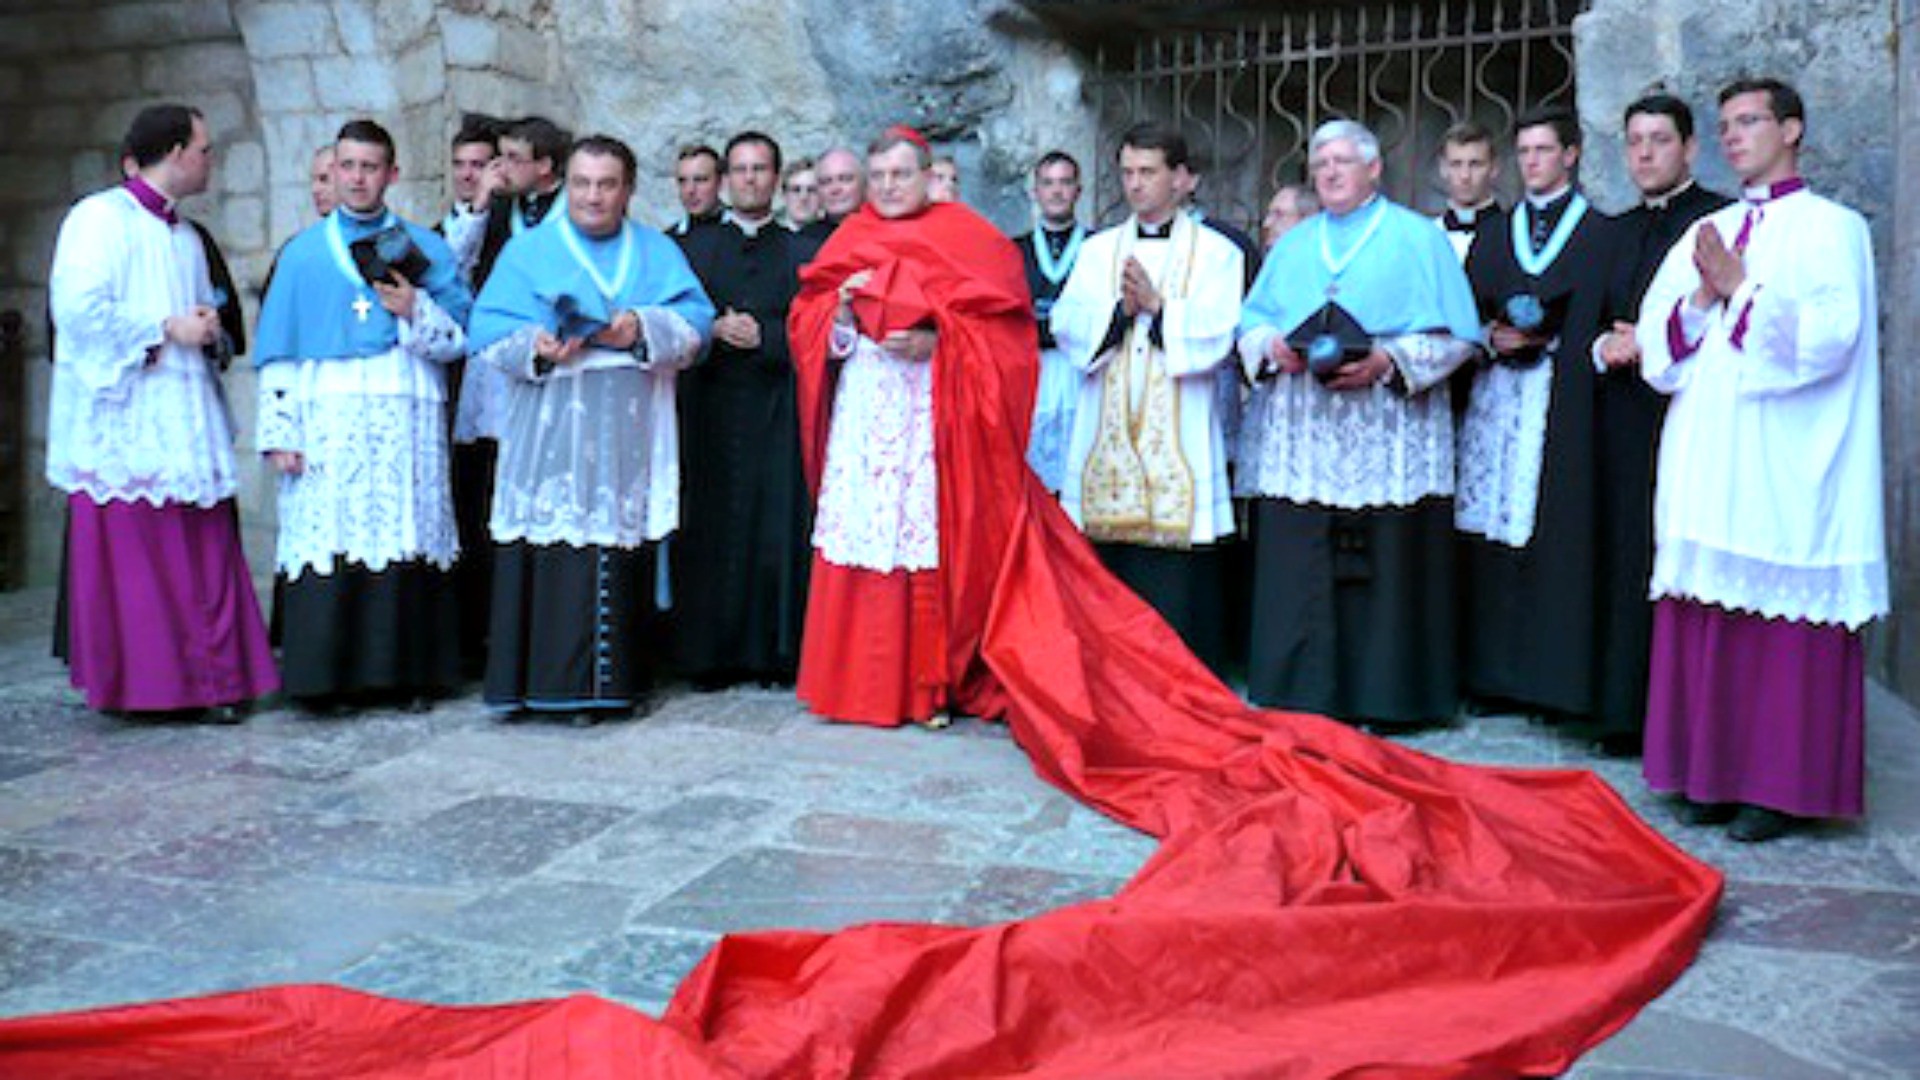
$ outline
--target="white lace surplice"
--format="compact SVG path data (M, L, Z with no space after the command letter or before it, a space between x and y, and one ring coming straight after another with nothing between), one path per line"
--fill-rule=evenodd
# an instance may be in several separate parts
M1531 540L1536 524L1553 375L1559 343L1556 338L1538 364L1522 367L1494 363L1475 373L1468 406L1459 430L1456 526L1459 531L1483 537L1509 547L1525 547Z
M932 363L893 359L871 340L836 325L832 345L835 355L846 354L836 389L812 543L829 564L886 573L896 570L930 570L938 567L938 493L932 408Z
M680 478L675 390L677 372L699 358L701 336L683 317L663 307L639 310L649 360L644 368L628 353L593 348L576 363L539 375L533 364L535 327L526 327L476 354L473 365L496 370L509 378L505 425L502 430L490 531L495 541L630 548L663 538L678 527Z
M61 226L50 282L53 316L58 329L50 399L47 480L61 491L84 493L95 502L125 501L210 507L235 494L234 428L217 371L199 350L163 342L162 321L213 301L202 244L190 224L170 226L141 207L130 193L117 187L79 202ZM147 364L148 349L157 347L152 365Z
M364 358L291 361L266 365L260 372L260 449L298 451L305 459L301 474L279 476L279 531L275 562L282 573L294 578L309 570L329 574L336 554L377 573L395 563L418 559L446 569L459 553L450 492L444 365L462 354L466 340L460 326L420 290L413 322L401 321L399 345L387 352Z
M1425 497L1450 495L1454 490L1454 429L1446 379L1477 347L1443 333L1414 333L1380 340L1411 393L1383 385L1352 391L1330 391L1309 374L1283 374L1257 382L1249 397L1241 428L1235 494L1345 510L1413 505ZM1248 332L1239 345L1248 370L1257 370L1277 329L1264 327Z

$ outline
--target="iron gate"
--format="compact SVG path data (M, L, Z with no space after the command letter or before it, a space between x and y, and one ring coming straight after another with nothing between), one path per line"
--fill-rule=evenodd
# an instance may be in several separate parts
M1132 123L1149 118L1172 123L1186 135L1202 178L1201 200L1209 212L1248 227L1257 225L1266 200L1280 184L1305 179L1306 140L1319 123L1338 117L1360 120L1379 136L1385 161L1384 188L1392 198L1419 209L1437 212L1443 199L1433 164L1443 133L1456 122L1473 118L1488 127L1504 146L1514 118L1530 107L1552 104L1574 105L1575 69L1571 23L1587 0L1441 0L1384 5L1302 6L1276 14L1272 5L1176 5L1136 8L1131 26L1104 23L1104 34L1090 42L1095 71L1090 87L1100 118L1100 146L1091 170L1094 205L1099 221L1110 221L1125 213L1114 165L1119 135Z

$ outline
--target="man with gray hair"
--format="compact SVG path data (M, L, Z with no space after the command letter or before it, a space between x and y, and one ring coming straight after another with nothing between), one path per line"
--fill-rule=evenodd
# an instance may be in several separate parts
M820 155L816 164L816 173L823 216L800 231L817 242L824 242L843 220L860 208L866 199L864 161L851 150L844 147L835 147Z
M1310 142L1310 171L1324 212L1276 241L1246 302L1238 342L1243 369L1254 385L1244 420L1235 494L1252 500L1255 569L1247 692L1256 702L1386 725L1445 721L1459 705L1454 658L1453 431L1448 379L1479 348L1479 322L1467 281L1443 234L1428 220L1378 194L1382 168L1377 138L1359 123L1337 119L1319 127Z

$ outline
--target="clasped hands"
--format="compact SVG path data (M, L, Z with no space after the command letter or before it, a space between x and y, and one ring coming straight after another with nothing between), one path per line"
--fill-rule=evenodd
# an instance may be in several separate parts
M1325 380L1324 384L1328 389L1337 391L1362 390L1386 381L1393 369L1393 362L1383 349L1375 347L1364 358L1341 365L1332 378ZM1269 342L1266 352L1269 368L1284 374L1302 374L1309 370L1307 359L1290 346L1283 335L1276 334Z
M1704 309L1732 298L1745 281L1743 252L1727 245L1718 229L1709 222L1702 224L1696 235L1693 260L1702 281L1692 297L1695 308Z
M589 338L572 338L562 339L544 329L537 332L534 341L535 357L560 367L577 361L588 347L596 347L629 352L639 339L641 327L638 315L631 310L620 312L607 327Z
M1164 302L1162 296L1144 267L1136 257L1130 256L1122 270L1121 291L1120 300L1124 314L1130 319L1141 314L1156 315L1163 311Z
M924 362L931 359L937 342L937 333L929 327L917 327L909 329L891 331L876 342L880 349L894 359ZM850 326L855 323L851 305L854 295L872 279L873 271L867 268L850 275L838 288L839 307L835 317L837 321Z
M217 310L207 305L195 305L188 312L166 318L162 327L163 335L168 342L195 349L201 349L216 342L222 330ZM152 363L156 355L147 362Z

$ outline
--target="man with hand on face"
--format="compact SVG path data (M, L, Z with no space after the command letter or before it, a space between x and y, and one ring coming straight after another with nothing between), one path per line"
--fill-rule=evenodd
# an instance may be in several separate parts
M675 398L676 373L699 358L714 312L678 248L661 234L626 220L638 170L631 149L610 137L592 136L575 143L566 164L566 207L561 217L509 244L475 305L473 362L494 365L509 374L511 386L491 523L495 579L484 698L489 707L509 715L533 711L586 723L632 711L649 688L652 664L645 652L655 598L655 548L679 523L680 478Z
M1088 231L1077 219L1077 205L1081 192L1080 168L1073 157L1057 149L1043 156L1033 170L1033 197L1038 220L1035 230L1014 239L1024 261L1038 325L1041 371L1026 459L1048 490L1057 494L1061 489L1083 375L1058 346L1048 322L1051 310L1075 265Z
M991 224L963 205L928 200L932 154L925 138L907 127L893 127L869 148L867 180L872 202L847 217L804 273L789 327L799 381L802 441L809 482L817 492L813 560L797 693L816 714L838 720L886 726L912 721L941 726L952 709L987 714L996 706L978 647L985 629L989 586L1008 537L998 529L1030 483L1021 462L1036 375L1030 303L1017 250Z
M1807 190L1798 165L1807 126L1804 102L1794 88L1773 78L1737 81L1720 91L1719 133L1724 157L1744 184L1742 201L1699 220L1670 251L1647 291L1636 330L1645 380L1671 398L1661 437L1655 503L1654 626L1643 774L1652 788L1681 795L1693 823L1728 821L1732 838L1753 843L1779 836L1801 818L1856 817L1864 812L1864 676L1861 628L1889 608L1882 500L1878 326L1873 253L1867 224L1859 213Z
M801 231L822 244L840 223L860 208L866 201L864 164L854 152L844 147L836 147L821 155L816 166L823 217Z
M220 383L218 347L223 331L208 267L209 248L176 211L177 202L207 188L214 152L204 117L183 104L146 107L134 118L122 146L131 168L123 184L81 200L62 221L49 283L52 318L57 327L48 428L46 479L65 495L69 515L61 599L66 632L55 651L69 662L71 681L95 710L150 714L212 711L213 720L236 722L245 703L280 685L238 533L232 445L235 432Z
M1219 672L1226 661L1225 559L1218 545L1235 532L1216 375L1232 348L1245 281L1243 255L1234 243L1181 208L1188 147L1177 131L1142 123L1123 135L1118 161L1131 218L1088 239L1051 314L1051 329L1068 360L1083 373L1061 497L1062 506L1093 541L1108 569L1157 609L1202 660Z
M1666 254L1695 220L1728 204L1728 199L1695 183L1691 170L1697 149L1693 113L1683 100L1658 92L1631 103L1624 114L1628 170L1642 201L1616 219L1616 253L1606 308L1613 329L1596 337L1591 353L1597 374L1594 403L1596 511L1596 733L1602 751L1619 755L1639 754L1642 745L1653 610L1647 595L1653 556L1652 524L1655 454L1667 400L1642 379L1635 330L1645 292Z
M702 144L683 147L678 153L675 168L676 193L685 213L668 231L684 248L688 237L696 230L719 223L724 215L720 197L722 165L719 154L709 146Z
M254 357L260 368L259 445L279 474L279 529L276 563L284 582L281 612L286 692L326 710L352 702L361 695L399 695L416 707L459 682L459 610L448 574L458 550L450 496L446 415L447 365L463 356L470 294L459 282L451 250L435 232L398 218L385 204L385 192L398 175L391 136L373 120L353 120L339 130L335 167L340 203L333 214L290 240L263 303Z
M497 137L498 154L487 166L478 186L490 196L485 233L472 273L472 288L483 288L494 262L507 241L541 224L562 198L563 168L571 141L570 133L543 117L534 116L510 123Z
M504 426L508 391L506 375L492 365L465 361L457 365L457 398L454 409L452 483L461 554L455 573L462 613L460 638L463 669L469 677L479 677L486 665L493 551L488 532L500 435ZM480 167L472 182L472 200L483 209L478 218L481 241L471 267L470 283L476 291L483 287L508 241L541 226L564 201L563 170L571 140L570 133L537 115L508 124L494 136L498 151ZM470 128L454 137L456 186L485 152L484 129Z
M1514 147L1525 194L1500 234L1490 234L1472 247L1466 267L1482 317L1489 326L1490 360L1473 372L1468 406L1460 422L1456 522L1463 536L1463 690L1479 704L1527 710L1555 722L1592 723L1599 692L1594 673L1596 597L1594 371L1588 349L1604 322L1604 306L1614 258L1611 223L1590 208L1576 182L1582 132L1571 110L1549 109L1523 115L1516 124Z
M1493 134L1478 123L1467 121L1450 128L1444 135L1438 170L1447 195L1447 207L1436 220L1464 266L1472 245L1482 235L1497 234L1506 223L1506 214L1494 196L1494 186L1499 174L1499 161Z
M690 262L717 310L709 358L680 379L682 453L685 482L684 528L675 544L672 569L678 603L672 636L679 668L699 685L717 687L744 680L791 684L798 662L810 547L807 537L810 506L801 466L793 365L787 339L787 319L801 269L818 245L778 224L771 209L781 166L780 148L768 135L750 130L736 135L725 145L726 185L731 207L724 222L686 239Z
M438 228L455 253L463 282L470 285L484 239L493 198L504 181L504 170L489 168L498 154L499 121L470 112L463 117L461 127L452 138L449 166L453 203Z
M1387 725L1448 721L1457 710L1453 513L1454 439L1448 377L1478 351L1479 323L1466 279L1445 239L1429 220L1379 195L1381 168L1378 140L1363 125L1339 119L1320 126L1310 141L1310 169L1323 212L1279 238L1247 300L1238 343L1244 371L1254 385L1244 420L1235 493L1250 500L1255 559L1247 691L1256 703Z

